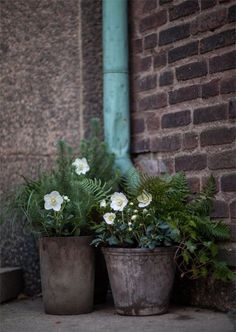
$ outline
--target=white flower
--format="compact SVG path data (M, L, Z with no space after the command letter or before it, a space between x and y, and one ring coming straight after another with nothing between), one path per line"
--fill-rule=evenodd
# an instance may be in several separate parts
M100 203L100 207L103 208L104 207L105 208L107 204L106 205L106 201L104 198Z
M44 207L46 210L50 210L53 209L55 211L60 211L62 203L63 203L63 198L59 193L58 191L53 191L49 194L47 194L44 196L44 200L45 202Z
M131 226L133 224L130 222L128 222L128 225Z
M74 167L75 165L75 171L78 175L82 174L86 174L90 169L90 168L86 159L87 158L83 158L81 159L77 158L72 164Z
M151 203L152 199L152 195L148 193L145 191L143 191L142 194L137 197L138 202L139 202L138 206L142 208L147 206Z
M111 197L111 202L110 206L113 210L118 211L123 211L124 207L128 204L128 200L124 194L123 193L115 192Z
M128 230L131 231L132 231L132 228L130 226Z
M134 210L134 213L138 213L138 210Z
M68 196L62 196L65 202L70 202L70 198L69 200Z
M137 215L133 215L131 218L131 220L136 220L137 219Z
M106 223L110 225L114 224L114 221L116 217L115 213L107 213L103 215L103 217Z
M132 202L128 203L132 206L135 204Z

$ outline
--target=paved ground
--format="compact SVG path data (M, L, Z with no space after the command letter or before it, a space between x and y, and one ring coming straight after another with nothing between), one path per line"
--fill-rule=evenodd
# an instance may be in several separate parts
M43 310L42 299L40 298L33 300L19 300L7 303L0 306L0 331L3 332L92 332L236 332L236 325L233 321L233 315L225 314L212 311L188 307L171 307L168 314L158 316L140 317L130 317L120 316L114 313L114 309L112 305L106 305L96 307L94 312L90 314L75 316L56 316L44 314Z

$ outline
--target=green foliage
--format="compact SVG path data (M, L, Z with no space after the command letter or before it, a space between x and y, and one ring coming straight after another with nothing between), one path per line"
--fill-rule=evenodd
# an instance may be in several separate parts
M109 152L107 146L103 140L101 126L98 119L91 119L91 134L88 140L85 139L81 142L80 151L81 158L86 158L90 168L86 175L76 173L76 166L71 165L75 159L75 154L73 150L65 141L58 141L58 152L56 162L52 170L44 173L39 172L37 180L28 179L24 178L24 183L18 190L8 197L7 204L4 204L4 211L1 212L1 219L6 221L8 215L16 220L23 215L26 217L26 226L31 232L48 236L64 236L84 234L91 232L90 223L94 215L94 211L99 201L103 199L109 192L111 188L115 189L120 179L118 173L115 168L115 156ZM53 191L58 191L62 197L67 196L69 201L64 200L60 211L48 210L44 209L44 196Z
M82 139L80 146L80 154L87 159L90 166L90 170L87 175L89 177L93 179L95 178L100 179L103 183L107 183L108 187L112 187L114 191L115 190L120 180L120 177L118 171L115 167L115 158L114 154L110 153L106 144L102 139L102 129L98 118L92 118L90 125L91 129L91 133L88 139Z
M214 277L225 281L233 279L233 274L224 262L219 261L218 256L218 241L229 239L229 231L227 225L219 221L215 222L210 219L210 213L212 209L213 201L215 193L215 181L213 177L209 178L202 192L196 195L191 195L186 178L183 173L179 173L172 176L167 175L159 177L144 175L140 175L139 180L136 185L130 186L128 181L123 180L123 185L127 193L129 199L134 205L136 210L139 211L137 204L137 197L144 192L152 196L152 201L146 209L148 218L143 218L142 213L135 213L139 216L132 224L132 230L131 235L127 236L129 228L129 223L132 217L125 211L131 207L125 208L123 213L126 217L122 223L119 220L112 225L107 225L103 222L96 230L98 235L95 244L104 244L120 246L128 246L154 248L158 246L175 245L176 247L175 261L182 275L191 278L205 277L212 273Z
M10 206L12 211L16 212L15 216L22 214L27 218L26 226L31 232L45 236L70 236L82 234L86 234L91 233L90 226L93 210L100 200L107 196L110 190L107 185L100 180L96 179L87 179L85 175L78 175L72 165L73 159L72 149L63 141L58 142L58 156L56 161L56 165L50 172L44 173L40 173L37 180L25 179L25 182L11 200ZM60 211L46 210L44 204L44 196L56 190L63 197L69 197L68 201L64 198Z
M138 200L134 198L135 199L129 201L128 205L121 211L112 212L115 217L114 222L112 225L105 222L98 224L94 224L93 228L96 234L96 238L93 242L94 245L98 246L99 244L122 247L137 247L153 249L158 246L167 246L172 244L176 237L176 232L171 229L169 225L161 220L156 218L154 209L148 206L144 208L139 207ZM100 208L100 212L104 217L107 213L111 213L110 205L107 203L105 207Z
M204 216L209 215L212 209L213 203L213 199L216 191L216 187L215 180L213 176L210 176L202 192L201 192L196 196L194 200L193 199L189 205L188 203L188 207L191 213L192 213L199 216Z

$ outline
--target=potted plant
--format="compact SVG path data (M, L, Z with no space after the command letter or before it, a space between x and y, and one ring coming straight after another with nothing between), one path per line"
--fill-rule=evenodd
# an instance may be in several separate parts
M106 183L108 187L111 187L114 191L117 189L120 178L119 173L115 166L115 158L114 154L110 153L107 146L102 137L102 128L99 119L93 118L90 122L90 134L87 138L82 140L80 144L80 152L87 160L90 166L90 171L86 174L88 178L94 179L95 178L100 179L102 183ZM100 248L95 248L95 273L94 296L94 304L100 304L105 302L109 285L108 275L105 260ZM98 214L94 213L93 216L93 220L99 222Z
M130 187L126 184L126 193L117 192L106 198L100 205L99 209L104 219L98 225L94 225L96 237L93 241L94 246L102 245L107 265L116 310L119 314L128 315L147 315L160 314L167 311L171 289L174 279L176 264L182 274L192 278L203 277L211 272L216 278L233 279L233 274L224 263L218 261L216 239L226 239L229 235L226 226L220 222L214 223L209 218L210 209L214 195L214 183L212 178L208 181L207 186L197 197L191 197L185 176L181 173L173 176L153 177L140 175L140 179L137 184Z
M37 180L29 180L25 179L25 183L21 188L16 197L15 206L26 215L26 227L39 237L40 265L43 297L45 312L51 314L78 314L90 312L93 308L94 274L94 252L91 246L92 236L90 225L94 206L106 196L109 190L100 180L87 178L86 174L91 169L85 157L74 159L71 149L62 140L59 144L59 154L56 167L51 171L40 175Z

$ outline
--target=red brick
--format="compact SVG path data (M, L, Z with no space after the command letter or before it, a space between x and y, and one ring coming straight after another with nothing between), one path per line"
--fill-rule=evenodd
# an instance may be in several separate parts
M236 5L234 5L230 7L228 11L228 22L235 22L236 20Z
M157 0L147 0L144 2L143 9L143 13L150 13L150 11L154 10L157 6Z
M231 30L224 31L220 33L213 35L209 36L211 37L203 38L200 42L200 51L201 53L205 53L213 50L231 45L235 43L236 39L236 31L235 29L231 29Z
M147 35L144 39L144 49L148 49L153 48L157 45L157 34L155 33L151 33L153 34Z
M236 201L235 199L232 203L231 201L230 208L230 212L231 218L235 218L236 220Z
M143 133L145 128L144 123L144 119L140 118L134 118L132 121L132 131L136 134Z
M195 154L197 155L189 154L191 155L187 155L176 157L175 160L175 170L176 172L181 171L188 171L201 170L207 167L207 158L205 154Z
M163 30L159 33L159 44L160 46L175 42L176 41L186 38L190 36L190 26L188 22L187 24L177 25L173 27Z
M131 48L131 52L135 53L136 54L141 53L142 51L142 39L135 39L132 43Z
M229 173L231 174L226 174L221 177L221 190L224 192L235 192L236 190L236 173Z
M211 81L202 85L202 98L206 99L214 96L219 95L219 79L215 79Z
M189 110L183 110L185 111L181 111L173 113L164 114L162 117L162 128L171 128L180 127L188 125L191 121L191 115Z
M170 21L176 20L176 19L190 15L199 11L199 7L198 0L188 0L183 2L178 5L174 6L169 9L169 17Z
M138 107L140 111L156 109L159 109L166 106L167 104L167 97L165 93L160 93L158 94L157 94L145 97L139 101L139 105Z
M201 0L201 10L207 9L215 6L217 2L216 0Z
M182 46L171 49L168 53L168 62L171 63L172 63L178 60L192 56L198 54L198 41L193 41L195 42L191 42Z
M222 79L220 83L220 93L222 94L226 94L236 92L236 76L232 77L230 77Z
M235 119L236 117L236 99L232 99L230 100L229 101L229 118L231 119Z
M198 85L193 85L185 87L172 91L169 92L169 103L171 104L175 104L186 101L196 99L200 97L200 86Z
M181 135L174 135L172 136L168 136L153 138L151 140L151 152L171 152L179 150L181 147Z
M142 73L142 71L146 71L150 69L152 64L152 57L150 56L146 56L148 57L141 58L139 61L139 69Z
M218 121L227 119L227 104L218 104L216 105L198 108L194 110L193 117L193 122L194 124L198 124L210 122Z
M228 70L236 68L236 51L231 51L231 52L223 54L223 55L216 56L210 59L209 62L209 71L210 73L214 73Z
M158 115L157 116L156 112L147 112L146 115L146 120L147 130L150 131L157 131L160 127L160 121Z
M173 0L159 0L159 4L162 5L163 5L173 2Z
M213 203L213 209L211 213L211 217L214 218L218 218L216 219L223 218L228 218L229 216L229 211L228 204L224 201L218 200L214 200Z
M235 140L236 134L236 128L220 127L219 128L215 128L203 131L200 135L200 138L201 146L218 145L227 144L231 143Z
M167 22L167 11L165 10L161 10L156 13L145 17L140 21L139 28L140 32L143 32L150 29L154 29L163 25Z
M228 150L230 151L225 151L216 153L208 156L208 165L209 169L213 170L220 169L226 169L235 168L236 170L236 150Z
M190 132L189 132L185 134L184 133L183 142L183 147L185 150L189 150L194 149L198 146L198 142L199 138L198 139L198 134Z
M152 75L148 75L144 77L138 79L137 82L137 87L138 91L144 91L152 89L156 87L157 83L157 79L156 74Z
M226 23L227 19L227 12L225 8L221 8L217 10L212 12L206 13L208 14L205 13L199 16L192 22L191 27L191 32L193 35L207 31L213 31L218 28L222 26Z
M187 178L187 180L191 193L193 193L194 194L199 192L200 190L200 179L196 177L192 177L194 178Z
M160 74L159 83L159 85L162 86L171 85L173 83L174 77L173 72L170 70L163 72Z
M207 65L206 61L195 61L197 62L193 62L186 65L181 66L177 68L176 69L176 78L179 80L186 80L199 77L205 76L207 73Z
M167 61L167 57L166 53L162 51L163 52L160 52L154 56L154 66L155 68L160 67L162 67L166 65Z
M136 137L133 139L132 146L132 153L139 153L148 152L150 151L150 147L149 138L144 138Z

